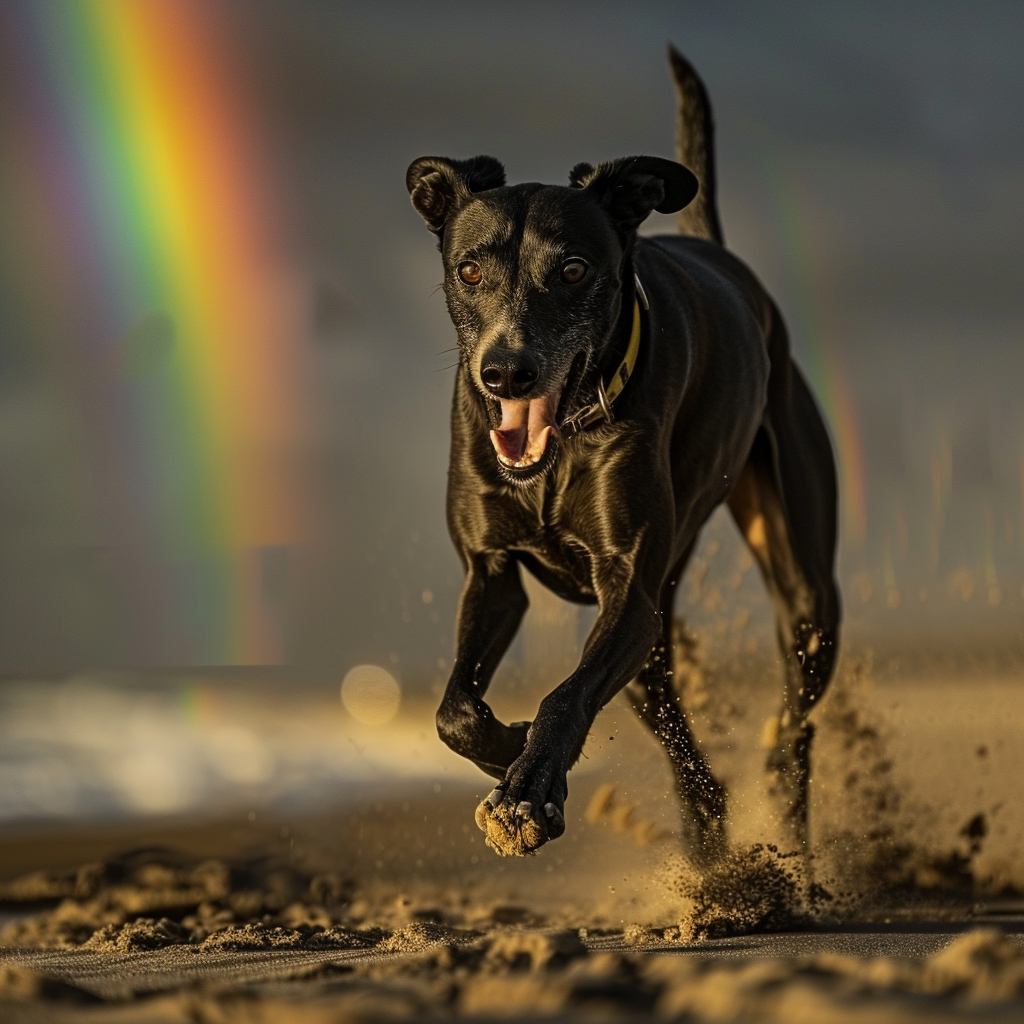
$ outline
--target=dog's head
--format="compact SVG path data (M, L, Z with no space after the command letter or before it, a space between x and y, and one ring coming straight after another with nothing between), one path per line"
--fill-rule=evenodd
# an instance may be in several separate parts
M465 161L423 156L410 166L406 179L413 205L437 237L444 265L444 288L448 308L458 333L461 363L478 391L492 429L490 435L501 474L516 484L538 477L553 464L558 448L558 424L577 409L594 401L601 355L612 341L626 301L632 309L632 278L626 279L637 228L653 209L666 214L683 209L697 194L697 178L681 164L653 157L625 158L598 165L580 164L571 171L569 187L522 184L506 187L503 166L493 158L482 156Z

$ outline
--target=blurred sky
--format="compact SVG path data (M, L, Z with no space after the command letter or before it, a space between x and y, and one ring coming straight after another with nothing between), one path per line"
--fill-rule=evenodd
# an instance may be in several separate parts
M0 674L56 674L94 665L166 666L218 661L289 662L327 676L364 661L388 665L408 685L438 682L450 662L453 618L461 572L446 535L443 510L454 336L444 308L438 255L404 190L404 170L415 156L492 154L505 162L510 180L564 181L573 164L641 152L672 156L676 121L664 47L670 39L694 62L708 85L716 113L721 210L727 242L766 281L792 326L796 355L815 383L839 449L844 491L841 572L852 635L1012 631L1024 613L1024 231L1024 7L1008 3L926 3L362 4L304 0L206 0L215 77L196 78L185 48L173 68L183 83L226 82L255 139L239 193L266 230L283 311L273 341L283 402L278 430L243 434L261 453L238 485L249 521L270 487L302 495L303 511L288 531L245 529L220 541L240 547L231 572L259 592L247 629L280 634L274 643L223 646L165 627L164 590L193 609L217 575L214 558L148 551L145 530L132 531L154 508L107 498L127 469L109 433L80 445L81 424L100 422L104 395L66 386L94 362L70 315L48 328L41 311L71 299L15 285L26 261L56 258L7 246L0 251L0 476ZM15 70L0 82L3 145L43 137L52 126ZM162 309L132 301L111 320L133 360L159 349ZM2 21L9 53L31 53L29 35L61 32L22 17ZM160 480L160 445L134 452ZM2 212L12 224L23 200L9 188ZM188 503L171 485L152 501ZM644 231L672 230L670 219L654 217ZM73 22L74 2L50 8ZM260 418L250 401L248 428Z

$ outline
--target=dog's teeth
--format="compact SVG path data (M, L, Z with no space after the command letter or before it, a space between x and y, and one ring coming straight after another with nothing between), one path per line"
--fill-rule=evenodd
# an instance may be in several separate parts
M498 459L507 467L520 469L525 468L537 462L539 457L527 455L517 461L513 461L498 452Z
M510 468L523 469L537 463L540 459L543 453L537 454L528 453L519 460L514 461L505 456L501 453L497 453L497 457L502 464Z

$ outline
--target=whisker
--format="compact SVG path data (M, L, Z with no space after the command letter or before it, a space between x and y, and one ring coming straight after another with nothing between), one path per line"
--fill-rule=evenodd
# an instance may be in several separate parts
M454 346L449 348L442 350L434 354L436 356L440 356L458 350L458 346Z
M459 365L457 362L444 367L440 368L433 371L434 372L444 372L453 368Z

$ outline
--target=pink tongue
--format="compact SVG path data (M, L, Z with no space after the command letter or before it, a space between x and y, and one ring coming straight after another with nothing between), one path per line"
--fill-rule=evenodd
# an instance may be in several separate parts
M498 451L507 458L513 461L519 461L525 454L529 437L528 424L528 412L530 404L527 400L507 400L500 400L502 416L500 427L492 432L492 438Z
M559 395L552 395L530 401L528 419L528 434L531 445L535 443L546 427L555 427L554 419L557 408Z
M553 395L531 400L501 400L502 419L499 427L491 432L492 443L499 454L514 462L520 462L528 453L538 458L546 447L548 436L555 428L554 417L557 409L558 395Z

